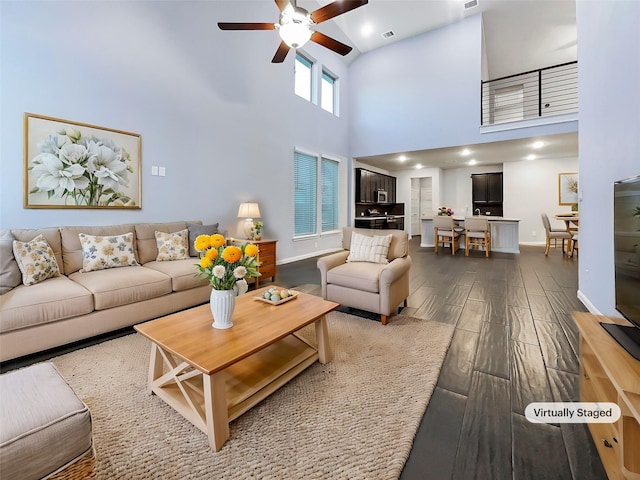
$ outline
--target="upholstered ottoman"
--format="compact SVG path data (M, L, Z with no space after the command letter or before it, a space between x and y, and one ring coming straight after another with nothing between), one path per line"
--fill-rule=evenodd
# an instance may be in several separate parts
M52 478L89 478L93 476L94 459L92 441L92 429L89 409L75 394L52 363L43 363L5 374L0 376L0 475L3 480L16 479L25 480L43 478L55 473ZM76 469L83 470L74 473Z

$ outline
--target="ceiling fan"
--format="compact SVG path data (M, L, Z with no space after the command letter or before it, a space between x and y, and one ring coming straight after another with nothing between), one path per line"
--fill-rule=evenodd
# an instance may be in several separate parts
M353 48L313 29L315 25L367 4L369 0L337 0L310 13L306 9L296 6L296 0L274 0L281 13L277 23L253 23L231 22L219 22L218 25L221 30L277 30L281 38L281 42L273 58L271 63L281 63L285 60L290 48L300 48L309 40L319 44L343 56L348 54Z

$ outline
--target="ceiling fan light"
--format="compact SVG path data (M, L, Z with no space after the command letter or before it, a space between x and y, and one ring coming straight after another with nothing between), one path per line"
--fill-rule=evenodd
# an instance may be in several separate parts
M311 38L312 32L307 25L292 20L291 22L281 25L278 30L281 38L290 48L301 48Z

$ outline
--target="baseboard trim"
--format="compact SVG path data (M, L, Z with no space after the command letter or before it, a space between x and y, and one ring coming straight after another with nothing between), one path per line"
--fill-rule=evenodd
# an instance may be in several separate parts
M595 315L603 315L591 302L586 296L579 288L577 292L577 297L581 302L587 308L589 312Z

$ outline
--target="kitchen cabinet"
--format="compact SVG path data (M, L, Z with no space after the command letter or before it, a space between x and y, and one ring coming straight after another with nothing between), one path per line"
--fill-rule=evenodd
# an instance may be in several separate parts
M472 174L472 198L474 215L478 208L482 214L487 214L501 216L503 215L503 176L502 172L494 173Z
M394 203L396 196L396 178L391 176L378 173L362 168L357 168L355 171L355 196L356 202L363 203L377 203L377 192L380 190L386 191L388 195L387 203Z

